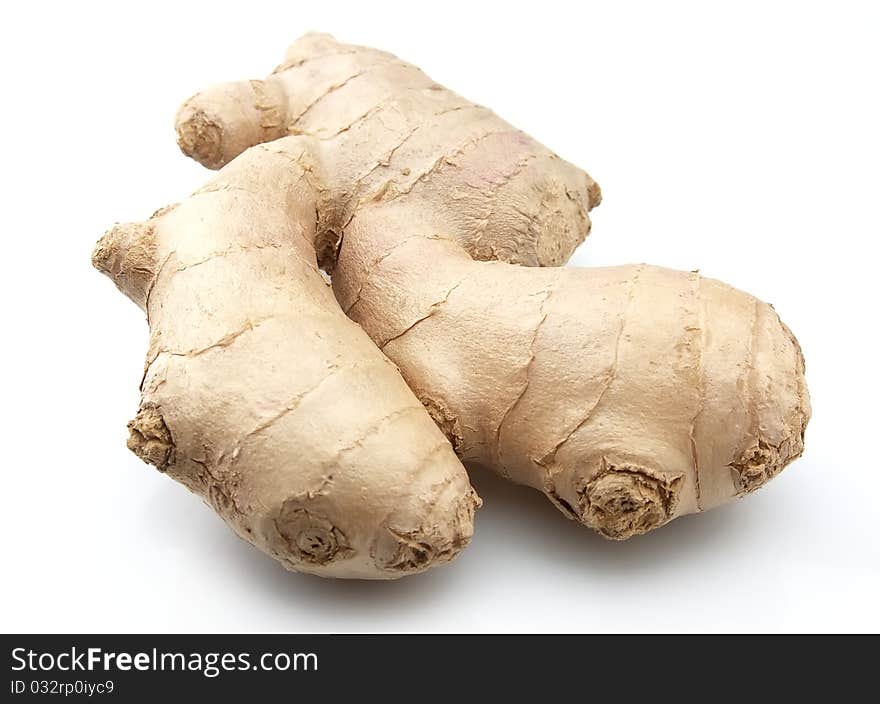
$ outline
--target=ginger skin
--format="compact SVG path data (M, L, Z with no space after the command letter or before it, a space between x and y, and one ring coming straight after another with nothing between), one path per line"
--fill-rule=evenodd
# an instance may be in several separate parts
M758 488L801 454L810 408L800 347L770 306L719 281L646 265L577 270L559 268L589 233L588 211L600 202L599 188L590 177L488 111L435 84L418 69L384 52L339 43L327 35L310 34L293 43L283 64L267 80L218 85L186 101L176 117L181 150L214 169L253 145L293 134L311 137L312 158L323 164L326 177L318 201L319 263L330 272L338 303L397 365L464 461L486 465L513 481L542 490L565 515L617 540L644 533L682 515L710 509Z
M474 509L480 504L454 451L396 370L357 325L344 316L316 264L315 204L322 176L305 138L293 138L250 150L183 203L157 212L148 222L116 225L96 245L92 262L146 312L151 332L139 411L130 425L129 449L202 497L241 536L291 569L330 577L390 579L421 571L452 559L472 538Z

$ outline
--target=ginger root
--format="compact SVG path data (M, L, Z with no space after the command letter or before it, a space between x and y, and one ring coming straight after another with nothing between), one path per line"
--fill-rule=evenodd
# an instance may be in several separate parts
M345 317L317 267L315 207L324 178L306 138L292 138L252 149L183 203L161 210L146 222L117 225L100 240L93 253L93 263L146 312L151 332L139 411L129 426L128 448L205 499L237 534L292 569L324 576L390 579L417 572L453 558L470 540L478 500L454 451L395 369L357 325Z
M543 491L563 513L616 540L644 533L676 517L717 506L760 487L800 454L810 410L800 347L770 306L715 280L645 265L580 270L559 268L590 231L589 210L600 202L600 189L589 176L486 110L439 86L417 68L381 51L338 43L330 36L310 33L293 44L281 66L265 80L218 85L186 101L176 118L179 143L183 151L212 169L229 162L248 147L294 134L311 137L311 157L325 165L317 212L320 265L332 273L333 288L342 307L392 360L466 462L485 464L514 481Z

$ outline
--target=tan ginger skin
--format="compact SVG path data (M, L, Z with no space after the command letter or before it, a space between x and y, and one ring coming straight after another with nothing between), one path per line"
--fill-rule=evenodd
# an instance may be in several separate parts
M255 143L271 141L283 151L306 150L323 165L325 176L317 211L320 264L330 271L339 304L395 363L465 462L488 465L507 478L543 491L564 514L619 540L650 530L678 516L716 507L759 487L802 453L804 432L810 413L802 355L796 340L769 305L715 280L646 265L590 269L560 269L589 231L588 211L600 202L600 190L591 178L488 111L437 85L420 70L385 52L338 43L328 35L308 34L293 44L281 66L265 80L218 85L188 100L178 113L177 128L181 149L208 167L218 168Z
M292 569L324 576L387 579L418 572L454 557L473 535L473 511L479 502L453 449L396 370L359 327L345 317L317 266L314 247L316 200L326 179L297 139L253 148L183 203L160 211L147 222L116 226L98 242L92 261L147 313L151 334L139 412L130 425L129 448L204 498L241 536Z

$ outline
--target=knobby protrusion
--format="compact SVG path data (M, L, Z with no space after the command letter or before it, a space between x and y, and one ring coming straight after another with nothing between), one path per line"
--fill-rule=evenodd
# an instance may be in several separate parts
M145 406L140 409L134 419L128 423L129 435L127 447L144 461L155 466L158 470L163 472L174 463L175 455L175 445L170 432L161 414L157 408L150 406Z
M292 499L284 503L275 522L278 532L284 540L293 558L297 561L313 565L325 565L337 560L348 558L354 553L344 532L326 517L311 510L303 508L298 500Z
M606 537L617 540L623 540L649 531L668 521L673 515L682 481L680 476L670 479L659 478L640 467L609 465L605 471L587 483L579 492L581 500L582 521Z
M145 307L147 294L155 276L156 262L156 247L154 222L142 222L117 224L98 241L92 253L91 259L93 266L113 280L117 287L141 308Z

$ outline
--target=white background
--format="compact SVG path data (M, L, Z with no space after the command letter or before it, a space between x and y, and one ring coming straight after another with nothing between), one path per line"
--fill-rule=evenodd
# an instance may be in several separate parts
M880 16L875 2L640 3L260 2L230 3L5 4L0 37L2 84L2 441L0 625L4 631L655 631L877 631L880 627L880 467L878 463L877 303L880 182ZM653 534L621 544L606 542L563 518L541 495L480 473L473 480L484 499L472 545L450 566L394 583L344 583L291 574L236 538L200 501L125 450L125 422L135 413L148 329L141 313L88 264L92 244L114 221L139 219L196 189L209 175L175 147L172 120L178 103L210 82L263 76L278 63L288 42L310 29L332 32L342 40L385 48L424 68L434 79L491 108L594 175L606 197L594 216L594 233L574 258L578 266L644 261L718 277L773 303L803 344L814 411L804 456L768 487L736 505L677 521Z

